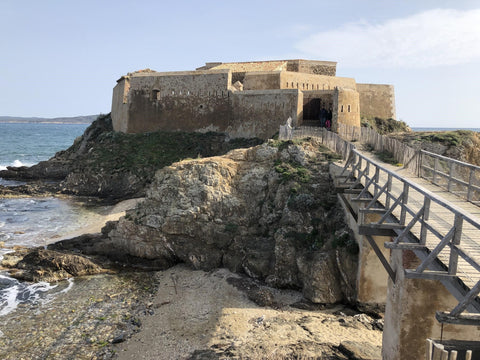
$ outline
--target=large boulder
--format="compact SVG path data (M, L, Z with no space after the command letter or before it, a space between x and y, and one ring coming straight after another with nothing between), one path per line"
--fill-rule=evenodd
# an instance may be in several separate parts
M148 259L162 259L166 264L184 262L197 269L210 270L219 267L226 267L233 271L245 273L275 286L302 289L306 297L314 302L334 303L351 297L352 282L356 259L355 248L348 236L348 230L343 221L343 213L338 204L329 174L326 154L319 150L319 145L311 141L299 144L271 142L251 148L234 150L224 156L178 162L157 172L154 181L148 189L146 200L125 215L109 234L113 246L131 255ZM345 261L336 261L340 250ZM337 241L340 233L343 241Z
M105 272L104 269L90 260L82 256L37 248L39 249L21 251L14 253L6 254L2 262L3 266L15 268L9 272L11 276L20 280L33 281L33 282L42 281L54 282L60 280L76 276L91 275Z

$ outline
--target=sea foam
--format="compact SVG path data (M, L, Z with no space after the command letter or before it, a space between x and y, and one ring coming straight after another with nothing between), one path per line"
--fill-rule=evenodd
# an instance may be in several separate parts
M15 310L19 304L30 304L40 306L44 306L54 300L57 295L68 292L73 286L74 282L73 277L64 282L60 282L55 284L51 284L47 282L41 282L30 284L20 282L7 276L0 275L0 309L0 316L4 316ZM6 287L2 290L1 287Z

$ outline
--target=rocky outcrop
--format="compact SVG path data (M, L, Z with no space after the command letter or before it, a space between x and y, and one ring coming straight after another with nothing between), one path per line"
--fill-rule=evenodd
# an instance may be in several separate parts
M10 254L5 254L1 265L14 269L9 272L11 276L20 280L31 281L37 282L42 281L54 282L60 280L76 276L91 275L106 272L103 268L86 258L82 256L43 249L39 249L29 250L25 249L24 252L20 251Z
M56 184L48 183L51 192L87 196L94 196L115 201L143 196L146 187L152 180L157 170L174 162L186 158L220 155L238 147L256 145L260 143L260 139L229 139L227 135L218 133L208 133L158 132L142 134L126 134L114 132L110 115L102 115L87 128L83 135L79 137L69 149L59 152L52 158L31 167L9 167L0 173L1 178L27 181L40 180L53 180ZM0 190L13 194L21 195L29 193L36 194L42 193L43 188L36 189L30 184L26 184L27 189L12 187Z
M108 233L112 246L134 256L164 262L165 266L180 262L186 263L197 269L209 270L220 267L226 267L235 272L242 272L276 287L301 289L307 299L319 303L332 303L352 298L354 294L355 266L357 248L343 220L343 212L339 207L328 171L327 154L319 150L319 145L312 141L297 144L272 141L252 148L234 150L224 156L184 161L169 166L157 172L153 182L147 191L147 199L132 210Z

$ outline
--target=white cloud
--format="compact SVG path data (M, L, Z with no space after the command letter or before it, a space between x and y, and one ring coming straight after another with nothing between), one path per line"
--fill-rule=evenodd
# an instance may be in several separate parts
M404 18L392 19L380 24L373 24L365 21L343 25L338 29L317 33L304 39L295 47L308 57L330 59L341 62L344 66L359 67L381 66L386 67L427 67L441 65L449 65L469 63L480 60L480 9L461 11L449 9L435 9Z

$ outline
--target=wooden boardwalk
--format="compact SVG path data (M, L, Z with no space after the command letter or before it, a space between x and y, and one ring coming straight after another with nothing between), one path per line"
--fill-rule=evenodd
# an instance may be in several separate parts
M370 153L353 149L346 163L343 176L339 177L337 182L344 192L352 194L351 201L362 202L359 213L360 234L366 235L373 247L372 235L390 235L393 241L385 243L386 248L415 251L421 262L416 269L405 269L405 276L411 278L440 280L445 283L457 282L460 290L459 303L449 314L437 315L438 321L451 322L462 322L461 317L466 323L480 324L480 303L477 296L480 291L480 207L404 169L381 162ZM363 213L378 213L381 219L372 224L363 224ZM395 282L395 276L386 259L375 249L390 276ZM461 315L466 309L478 315Z
M406 269L404 275L408 278L439 280L460 303L449 313L437 313L437 321L480 326L480 220L480 208L473 203L480 204L480 167L461 162L421 150L414 149L394 139L381 135L370 129L344 126L343 130L339 128L340 135L323 129L303 127L295 128L285 139L315 137L324 145L341 155L346 162L344 170L336 180L337 189L348 194L351 200L360 202L360 209L357 214L360 234L365 235L391 278L395 281L395 273L373 239L373 235L391 235L392 241L384 244L386 248L414 251L421 263L414 269ZM367 144L376 151L392 153L397 161L406 165L398 167L383 163L372 154L357 149L358 144ZM380 221L372 224L363 224L364 215L370 212L380 214ZM471 314L463 314L465 310Z
M414 183L423 188L437 197L442 199L453 208L468 215L471 219L476 220L480 225L480 207L442 188L423 178L421 178L404 168L395 166L382 162L370 152L359 151L365 156L373 159L383 167ZM428 223L441 234L445 236L454 225L455 218L454 213L447 208L435 202L431 202L429 218ZM468 222L464 222L462 230L461 243L462 248L475 260L480 264L480 230ZM480 271L475 269L460 258L458 262L457 274L470 289L480 281ZM418 212L423 206L425 196L419 192L410 190L408 200L408 204L411 209ZM433 250L438 243L438 238L428 231L425 238L428 249ZM448 269L450 254L450 249L446 248L439 253L438 257ZM398 182L392 182L392 191L398 195L402 192L403 186ZM412 228L411 232L420 239L421 224L417 222ZM396 209L393 213L396 217L400 218L401 214L401 209ZM413 216L407 214L406 221L407 225ZM386 183L385 173L382 178L378 181Z

